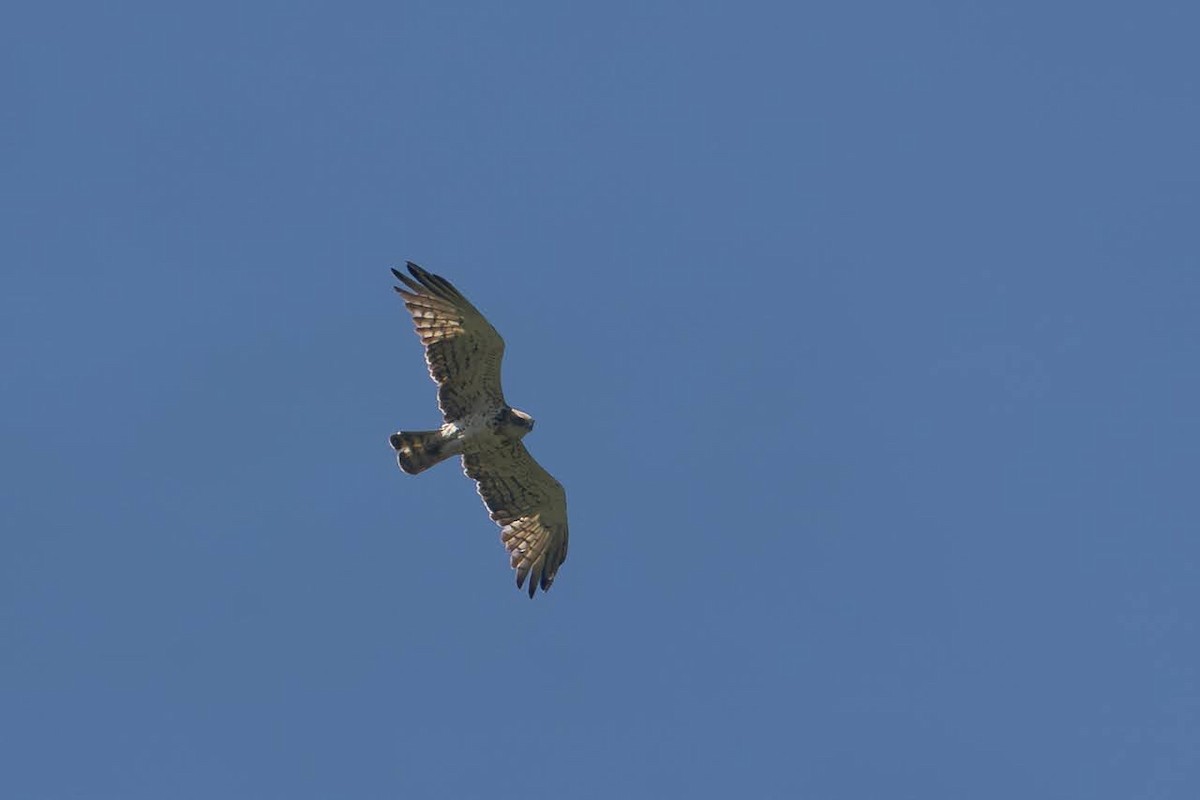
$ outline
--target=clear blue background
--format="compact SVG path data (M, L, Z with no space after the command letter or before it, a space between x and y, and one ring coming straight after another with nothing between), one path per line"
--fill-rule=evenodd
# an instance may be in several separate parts
M471 797L1200 798L1200 543L1200 321L1200 15L1194 3L278 2L274 3L26 3L3 23L2 529L0 541L0 795L15 798L467 798ZM552 592L531 601L516 589L494 526L456 466L409 478L396 469L386 435L437 422L433 388L387 269L408 258L450 278L489 315L508 340L507 395L540 421L528 445L570 492L572 550Z

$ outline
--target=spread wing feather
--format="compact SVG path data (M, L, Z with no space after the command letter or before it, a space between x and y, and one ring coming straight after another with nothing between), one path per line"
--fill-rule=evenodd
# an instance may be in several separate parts
M516 571L516 581L519 588L529 579L528 594L532 598L539 587L544 591L549 589L560 566L566 558L568 545L568 530L565 492L560 483L538 464L521 442L495 439L486 446L478 444L465 450L462 457L465 474L477 482L477 489L490 513L491 518L501 526L501 539L510 555L511 565Z
M413 262L406 262L412 278L393 268L392 273L407 288L395 287L413 318L415 327L423 345L430 375L437 384L439 406L447 423L459 420L476 411L501 407L504 403L500 375L500 369L504 348L503 339L481 313L447 280L424 270Z

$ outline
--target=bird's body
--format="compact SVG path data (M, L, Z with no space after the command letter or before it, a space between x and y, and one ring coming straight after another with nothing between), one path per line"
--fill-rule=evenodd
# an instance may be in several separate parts
M394 274L406 288L395 287L411 314L425 349L430 374L439 387L438 398L445 423L437 430L395 433L389 438L402 471L415 475L444 460L460 454L465 473L474 480L492 519L501 526L501 538L510 554L520 588L528 576L530 598L539 586L547 591L566 555L568 535L565 493L561 485L534 460L521 441L535 426L531 416L506 404L500 384L500 365L504 350L503 340L476 308L446 280L408 262L410 277L393 269Z

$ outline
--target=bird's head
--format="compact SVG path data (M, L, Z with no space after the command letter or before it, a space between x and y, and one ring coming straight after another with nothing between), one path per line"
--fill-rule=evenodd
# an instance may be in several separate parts
M501 426L505 433L517 439L522 438L534 428L534 421L531 416L519 410L510 408L503 412L500 420Z

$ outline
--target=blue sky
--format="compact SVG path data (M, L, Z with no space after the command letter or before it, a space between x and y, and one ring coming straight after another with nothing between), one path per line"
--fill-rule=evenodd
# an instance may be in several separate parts
M1189 3L306 3L30 4L9 13L3 37L3 243L0 541L0 794L24 798L494 797L1189 798L1200 796L1198 460L1200 453L1200 60L1194 42L1200 15ZM572 550L551 593L531 601L515 588L496 530L456 466L410 478L396 469L386 435L435 424L434 389L387 269L409 258L455 282L505 334L508 400L539 420L529 448L568 487Z

